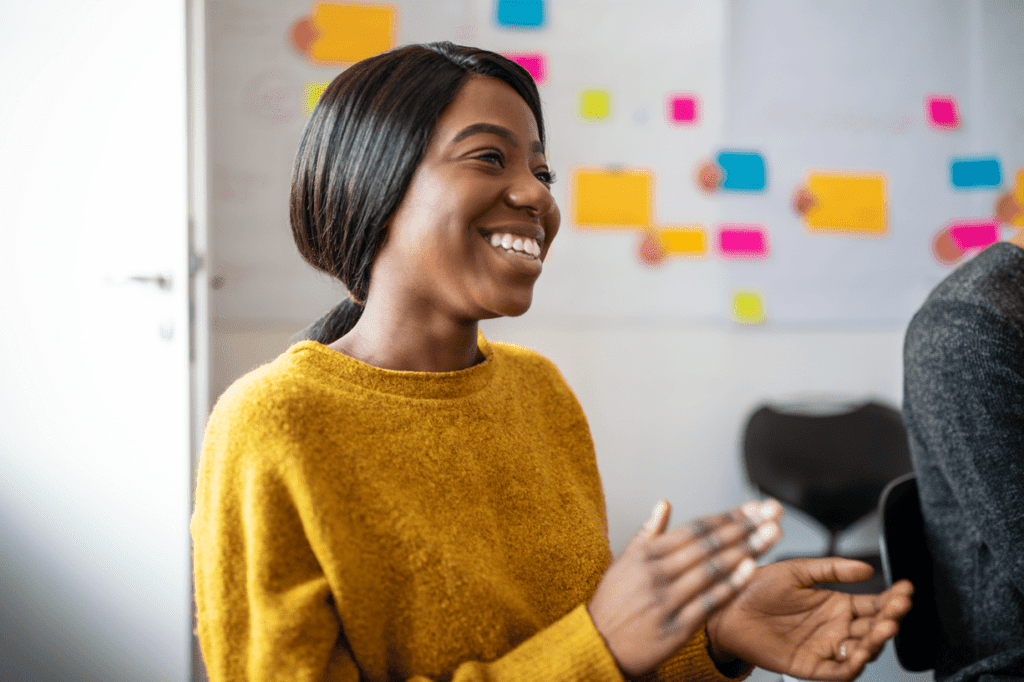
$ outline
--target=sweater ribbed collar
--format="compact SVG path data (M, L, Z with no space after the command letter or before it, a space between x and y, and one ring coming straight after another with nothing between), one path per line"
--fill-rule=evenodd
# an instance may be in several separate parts
M433 399L453 399L467 396L482 390L492 379L495 369L493 349L483 336L478 334L478 345L486 360L467 369L450 372L423 372L386 370L354 359L314 341L301 341L290 347L286 355L305 364L318 374L329 375L333 380L338 380L377 392L410 398Z

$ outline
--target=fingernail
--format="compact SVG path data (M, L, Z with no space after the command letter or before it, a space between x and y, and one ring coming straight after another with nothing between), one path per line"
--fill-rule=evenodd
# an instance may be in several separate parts
M759 514L760 518L764 520L768 520L776 517L781 510L781 506L775 499L769 499L760 505Z
M761 505L757 502L751 501L741 506L741 510L748 518L756 520L760 518Z
M768 524L759 528L757 532L751 537L751 542L758 552L763 549L769 544L776 534L777 528L775 524Z
M643 529L647 531L653 530L663 514L666 503L664 500L660 500L653 509L650 517L643 525Z
M756 564L753 559L745 558L734 571L731 577L732 583L736 586L742 585L752 574L756 568Z

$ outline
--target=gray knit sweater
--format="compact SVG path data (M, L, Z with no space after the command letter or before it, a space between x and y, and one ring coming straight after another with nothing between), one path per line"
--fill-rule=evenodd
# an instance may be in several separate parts
M943 633L936 645L936 680L951 682L1024 680L1024 250L1005 242L993 245L949 275L933 292L910 323L905 342L904 412L930 548L935 560L936 599Z

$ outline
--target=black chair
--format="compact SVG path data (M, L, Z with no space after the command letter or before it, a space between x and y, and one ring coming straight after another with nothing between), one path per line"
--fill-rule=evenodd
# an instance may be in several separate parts
M835 556L840 533L876 509L881 492L890 481L912 470L906 433L899 411L873 401L860 403L786 405L764 404L749 417L743 439L743 455L748 476L755 488L808 515L822 525L828 533L828 544L824 556ZM851 593L871 593L885 589L880 556L877 552L848 557L868 562L876 569L871 580L853 584L831 584L820 586Z
M887 586L901 579L910 579L915 589L912 608L904 618L894 641L894 647L901 666L909 671L925 671L934 668L939 622L934 598L933 565L926 541L915 476L911 473L892 481L883 492L879 505L882 516L882 532L880 546Z

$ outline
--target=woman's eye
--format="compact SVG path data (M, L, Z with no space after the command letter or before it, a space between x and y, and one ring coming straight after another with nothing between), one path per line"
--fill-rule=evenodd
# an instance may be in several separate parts
M546 170L535 172L535 176L544 184L549 186L553 184L557 179L555 174L552 171Z
M478 155L476 158L498 166L503 165L504 160L503 155L495 151L490 151Z

